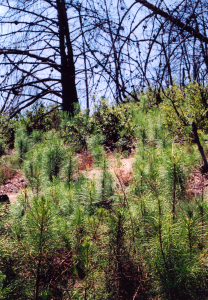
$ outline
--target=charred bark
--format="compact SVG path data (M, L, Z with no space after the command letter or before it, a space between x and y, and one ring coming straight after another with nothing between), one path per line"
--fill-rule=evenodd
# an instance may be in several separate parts
M65 2L65 0L56 0L57 7L59 26L60 53L61 59L61 73L62 95L62 105L63 111L68 112L72 117L74 114L74 103L78 103L78 99L75 80L75 70L73 56L73 51L71 42L67 17Z

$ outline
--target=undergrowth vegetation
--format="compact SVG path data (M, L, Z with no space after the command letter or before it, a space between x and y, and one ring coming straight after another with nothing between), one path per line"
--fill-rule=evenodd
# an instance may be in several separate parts
M197 123L200 140L206 153L207 129L207 92L198 85L191 85L182 90L177 87L167 90L159 107L152 104L155 99L149 99L148 93L141 95L138 103L131 102L111 108L104 100L91 116L84 112L78 112L72 120L56 109L48 115L49 108L39 107L9 124L14 130L14 151L12 155L5 155L10 147L11 138L7 136L9 126L1 131L0 149L1 157L0 171L1 185L5 180L3 165L9 165L23 170L27 180L27 187L20 193L16 202L12 204L0 204L0 299L127 299L208 299L208 242L207 238L208 214L208 201L205 188L206 182L206 174L201 175L203 180L196 190L190 188L190 178L200 165L202 160L196 144L192 138L191 120ZM124 157L130 157L133 161L133 172L131 180L124 182L118 171ZM113 154L116 164L110 173L110 158ZM97 171L94 176L89 176L88 171L93 166ZM81 155L85 155L86 159L80 164ZM46 113L47 119L41 116Z

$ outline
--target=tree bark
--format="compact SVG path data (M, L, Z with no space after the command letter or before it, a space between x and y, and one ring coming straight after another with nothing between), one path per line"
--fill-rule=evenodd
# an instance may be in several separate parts
M75 69L73 57L73 51L71 42L67 17L65 2L65 0L56 0L58 14L59 28L60 51L61 59L61 73L62 95L62 105L63 111L68 112L70 116L74 116L74 103L78 103L78 99L75 80ZM66 52L67 49L67 54Z

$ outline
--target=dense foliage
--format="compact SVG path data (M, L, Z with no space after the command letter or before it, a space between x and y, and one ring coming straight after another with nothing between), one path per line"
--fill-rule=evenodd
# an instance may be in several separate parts
M165 123L170 132L175 136L181 136L185 137L190 136L190 127L192 122L196 123L198 128L206 132L208 131L208 101L207 103L208 96L208 92L207 88L204 88L197 83L190 83L189 85L181 88L174 86L166 90L163 97L167 101L164 101L162 107L164 111L165 115Z
M27 187L19 194L17 202L10 204L0 204L0 299L179 299L208 299L207 268L208 258L207 253L208 197L205 189L206 175L199 175L202 181L199 186L190 187L190 179L201 163L200 153L192 139L186 138L186 131L191 138L190 122L193 118L198 125L198 134L206 152L207 129L206 112L202 102L207 100L206 91L197 85L191 85L182 90L177 87L167 90L159 107L150 105L147 94L140 95L139 103L130 103L112 108L103 101L92 116L79 112L72 120L57 110L47 116L47 121L42 117L41 126L35 127L30 123L31 116L36 116L33 111L18 119L14 125L15 134L14 153L0 158L9 165L8 157L13 158L13 166L21 167L27 179ZM124 180L119 168L125 158L130 156L133 163L133 173L128 181ZM185 121L179 121L173 103ZM95 168L95 176L89 176L88 168ZM80 161L84 155L86 159L80 169ZM114 166L110 169L112 155L114 159ZM201 96L201 90L204 94L204 101ZM55 115L57 123L53 122Z

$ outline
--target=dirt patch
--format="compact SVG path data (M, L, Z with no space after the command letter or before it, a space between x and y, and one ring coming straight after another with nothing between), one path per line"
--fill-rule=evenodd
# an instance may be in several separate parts
M129 158L122 158L117 159L113 153L108 153L109 167L109 171L113 176L114 184L118 183L122 183L124 185L128 185L132 178L133 172L133 167L134 159L131 155ZM6 180L4 184L0 188L0 195L7 195L9 198L11 204L16 201L20 191L27 187L26 179L23 175L20 168L12 178ZM208 183L208 175L203 175L198 167L191 175L188 181L187 193L195 197L204 195L207 191ZM83 152L76 155L78 162L78 167L80 172L90 179L96 179L101 177L102 171L99 169L93 167L93 163L92 158L87 152Z
M19 193L14 193L10 194L8 194L6 195L10 198L9 199L10 204L12 204L16 202L19 195Z
M19 169L12 178L6 180L4 184L0 187L0 195L6 195L9 197L10 203L16 202L19 192L24 189L27 185L25 177L23 175Z
M207 191L208 183L208 175L202 174L200 170L198 169L196 169L192 174L188 181L188 191L187 189L188 194L193 196L195 197L205 195L203 194Z
M7 165L8 164L3 163L5 164L1 164L0 167L0 183L3 184L8 180L12 178L13 178L13 177L16 172L16 170L15 170Z
M94 179L100 178L101 174L101 170L97 169L93 169L88 171L83 171L83 173L88 179L92 179L96 178Z
M109 165L109 172L112 173L114 183L118 182L118 176L121 183L127 185L131 180L133 171L132 166L134 159L132 156L128 158L123 158L117 159L113 153L108 153ZM4 184L0 188L0 195L4 195L4 194L8 196L11 203L16 201L20 191L27 187L26 179L19 168L14 176L6 180ZM99 169L93 168L93 161L91 156L87 152L83 152L76 155L78 162L78 168L80 172L90 179L96 178L94 179L100 178L102 171Z
M129 183L132 179L133 168L132 167L134 160L134 158L132 157L123 159L120 160L122 165L118 168L115 168L114 171L115 172L117 177L119 177L120 181L125 185L128 185Z
M125 185L128 185L132 178L133 169L132 167L134 160L132 156L128 158L123 158L117 159L115 155L112 153L108 153L109 169L108 169L110 173L112 173L114 181L115 182L116 181L117 182L119 176L119 178L121 183ZM79 166L79 170L89 179L98 178L101 176L102 172L100 169L94 168L93 169L92 159L90 156L90 160L85 158L83 159L83 154L79 154L79 160L81 157L81 161L80 165L83 166L85 165L81 162L86 159L86 161L90 161L89 167L87 168L81 168L81 170Z
M122 184L126 185L130 184L129 183L132 179L133 170L132 166L134 162L134 159L132 155L130 157L126 158L122 158L117 159L113 153L109 153L108 156L110 166L109 171L113 173L118 179L119 176L119 180Z
M78 161L78 169L81 171L87 170L91 170L93 166L93 162L92 157L87 151L84 151L81 153L76 154L76 157Z

